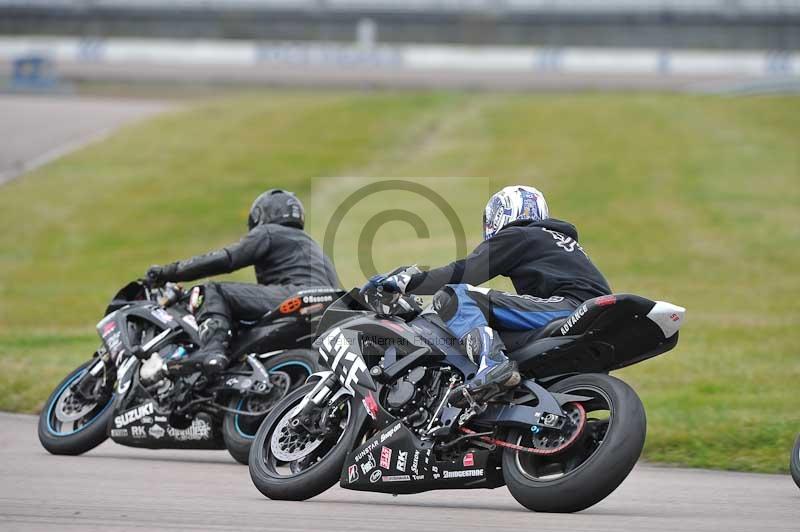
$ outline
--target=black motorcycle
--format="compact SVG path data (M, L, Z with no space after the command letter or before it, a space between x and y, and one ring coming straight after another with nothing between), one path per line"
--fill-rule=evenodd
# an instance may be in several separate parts
M793 478L798 487L800 487L800 436L799 434L793 448L792 453L790 460L790 471Z
M229 352L232 361L228 370L210 378L199 372L186 377L165 377L149 383L140 378L140 367L153 356L161 360L186 357L199 346L198 326L190 309L191 293L174 284L154 288L142 280L124 286L112 300L97 328L102 344L93 357L71 373L57 386L41 412L37 434L42 444L52 454L78 455L96 447L108 437L120 444L143 448L227 449L238 462L246 464L250 446L258 426L272 407L319 369L318 356L310 347L318 324L326 308L344 293L330 288L308 289L297 293L257 321L238 323Z
M515 499L530 510L552 512L576 512L593 505L608 496L625 479L640 456L645 439L646 421L643 405L633 389L607 372L651 358L674 348L686 309L634 295L618 294L588 300L565 319L557 320L534 332L503 334L509 356L517 361L524 378L517 388L486 404L472 403L461 409L448 404L453 390L478 370L436 315L412 297L389 298L378 290L361 295L355 289L327 308L319 328L322 333L314 345L330 370L320 373L276 404L260 427L250 451L250 475L258 490L271 499L302 500L316 496L338 482L347 489L403 494L442 489L496 488L506 484Z

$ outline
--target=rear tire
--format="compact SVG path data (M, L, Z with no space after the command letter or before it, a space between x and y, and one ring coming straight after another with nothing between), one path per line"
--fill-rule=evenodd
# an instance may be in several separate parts
M259 417L248 417L226 412L223 420L222 433L226 448L232 457L240 464L247 465L251 446L259 426L267 415ZM280 371L289 374L291 378L291 383L287 394L305 383L306 378L313 373L321 370L317 353L308 349L298 349L288 351L279 355L261 361L267 371ZM234 409L241 410L247 406L244 399L238 396L233 396L227 406Z
M69 386L79 378L98 359L91 359L72 372L58 385L45 404L39 417L38 430L38 436L41 443L46 450L52 454L61 455L77 455L82 454L96 447L108 438L107 429L114 412L112 405L114 398L113 394L104 405L97 405L86 417L92 416L77 428L63 431L55 425L54 410L58 405L60 398L69 392Z
M349 416L341 437L321 460L305 471L290 477L279 477L267 464L271 454L270 440L275 428L283 417L303 399L314 387L314 383L302 386L290 394L270 413L259 429L250 451L249 468L252 481L259 491L269 499L299 501L309 499L326 491L338 481L347 455L354 446L359 434L359 424L364 418L357 413L362 411L354 407L354 399L348 398Z
M797 439L793 448L792 455L790 461L790 471L793 478L798 487L800 488L800 435L798 435Z
M503 472L506 483L512 495L520 504L533 511L569 513L583 510L599 502L612 493L628 475L641 455L646 433L646 418L643 405L633 389L619 379L603 374L586 374L568 378L552 386L549 391L580 394L580 389L600 390L610 402L611 418L601 442L584 461L558 478L537 478L522 469L522 460L517 456L526 454L506 448L503 453ZM509 441L514 442L523 433L513 430L509 435ZM570 456L567 449L563 455Z

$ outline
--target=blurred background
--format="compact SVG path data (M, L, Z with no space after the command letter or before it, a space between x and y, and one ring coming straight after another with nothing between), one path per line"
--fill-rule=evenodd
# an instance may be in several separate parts
M688 322L676 351L622 372L644 399L649 419L646 459L672 464L783 473L800 419L794 396L800 377L800 314L797 275L800 251L800 0L347 0L0 0L0 363L0 410L36 412L57 382L98 347L94 327L113 292L149 267L228 244L244 233L248 207L258 192L277 186L296 190L308 207L309 232L321 242L332 210L353 190L384 178L416 179L447 199L462 221L470 248L479 242L481 208L491 192L509 183L531 184L546 192L553 215L577 224L583 246L619 292L632 292L688 307ZM384 206L410 209L429 224L428 237L397 220L378 229L372 250L379 269L410 263L437 265L455 258L451 227L427 199L397 190L351 208L336 239L336 265L346 287L365 281L356 257L358 230ZM249 269L230 277L253 282Z
M176 81L250 82L296 84L521 88L554 87L676 87L712 90L795 89L800 43L800 2L794 0L410 0L172 0L0 0L0 58L8 63L26 57L53 61L55 71L67 80Z

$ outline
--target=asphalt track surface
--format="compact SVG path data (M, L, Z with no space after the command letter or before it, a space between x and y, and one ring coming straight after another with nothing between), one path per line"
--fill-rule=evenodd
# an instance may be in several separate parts
M101 138L117 128L132 121L144 118L169 108L170 104L157 101L95 98L70 96L37 96L5 94L0 97L0 184L85 145Z
M108 442L81 457L50 456L38 443L35 417L0 413L0 530L248 530L271 531L454 531L465 530L602 531L615 532L638 531L796 531L800 529L800 493L788 475L762 475L638 466L621 487L603 502L581 513L566 515L532 513L519 506L506 489L463 491L443 491L395 497L388 495L349 491L336 487L307 502L284 502L267 500L252 486L247 467L236 464L224 451L158 451L131 449Z

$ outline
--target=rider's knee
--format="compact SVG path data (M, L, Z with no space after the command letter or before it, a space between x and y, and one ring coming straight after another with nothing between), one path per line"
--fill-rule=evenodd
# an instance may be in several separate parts
M454 288L455 285L447 285L435 293L432 301L433 307L436 312L444 321L448 321L456 314L458 307L458 297Z

